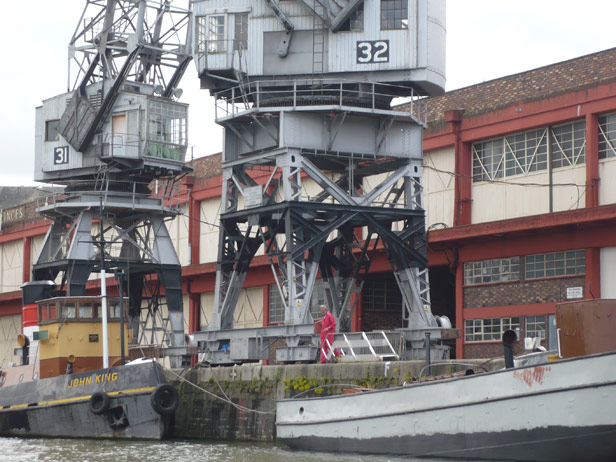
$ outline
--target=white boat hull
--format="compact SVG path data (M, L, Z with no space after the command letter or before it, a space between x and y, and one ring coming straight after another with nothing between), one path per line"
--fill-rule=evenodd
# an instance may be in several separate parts
M460 458L545 461L616 460L616 352L526 367L377 391L319 398L282 400L277 405L277 438L297 449Z

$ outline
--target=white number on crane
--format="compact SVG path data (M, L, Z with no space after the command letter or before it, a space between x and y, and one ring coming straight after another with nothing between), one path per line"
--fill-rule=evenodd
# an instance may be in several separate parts
M362 64L376 63L389 62L389 40L381 40L377 41L361 41L357 42L357 63Z
M54 148L54 165L58 165L67 164L69 163L69 150L68 146L64 146L62 147L58 147Z

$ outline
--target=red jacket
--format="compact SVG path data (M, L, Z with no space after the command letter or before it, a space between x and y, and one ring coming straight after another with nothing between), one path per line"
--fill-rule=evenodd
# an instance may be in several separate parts
M334 316L328 311L322 319L321 334L322 339L326 335L333 334L335 333L336 323Z

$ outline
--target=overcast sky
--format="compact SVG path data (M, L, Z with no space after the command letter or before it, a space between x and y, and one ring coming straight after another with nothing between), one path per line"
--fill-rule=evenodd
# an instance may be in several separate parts
M610 48L615 47L614 19L616 15L616 0L588 0L584 2L569 0L447 0L447 91ZM26 2L5 2L0 20L0 82L2 95L0 109L0 186L33 184L34 130L35 109L43 100L65 92L67 88L67 46L85 4L85 0L30 0ZM180 86L184 89L182 101L190 104L189 142L196 157L213 154L222 150L222 131L213 121L213 102L206 90L200 90L195 69L191 64Z

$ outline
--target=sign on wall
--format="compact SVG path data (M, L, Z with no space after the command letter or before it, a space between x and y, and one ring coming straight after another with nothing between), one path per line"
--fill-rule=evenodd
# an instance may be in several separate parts
M583 287L568 287L566 290L566 297L568 300L573 299L579 299L583 298Z
M15 208L0 210L0 231L6 226L18 222L23 221L25 217L25 206L20 206Z
M358 64L384 63L389 62L389 40L378 40L376 41L358 41L356 55Z
M63 147L58 147L54 148L54 157L53 161L54 165L59 165L68 164L69 162L69 147L67 146L61 146Z

